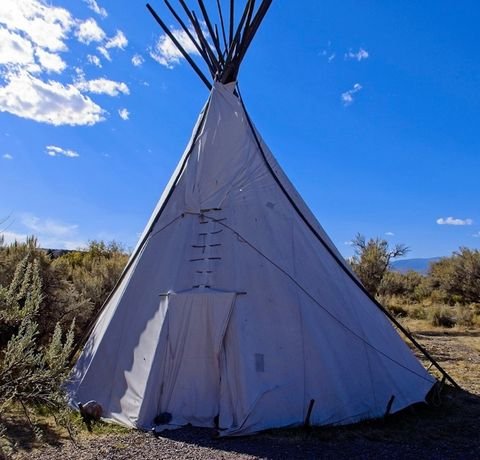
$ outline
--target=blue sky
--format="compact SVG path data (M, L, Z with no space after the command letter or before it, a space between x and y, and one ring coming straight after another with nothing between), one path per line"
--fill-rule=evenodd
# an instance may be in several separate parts
M480 58L478 54L480 5L473 1L405 2L306 0L299 3L275 0L242 66L239 81L249 112L276 157L343 254L348 257L353 249L346 243L358 232L409 245L411 258L447 255L461 246L480 247L480 126ZM198 113L209 94L188 65L176 55L141 2L121 2L110 0L1 0L0 5L0 198L0 228L7 242L35 233L43 246L76 248L93 239L117 240L129 248L134 245L186 145ZM170 18L161 1L152 2L161 16Z

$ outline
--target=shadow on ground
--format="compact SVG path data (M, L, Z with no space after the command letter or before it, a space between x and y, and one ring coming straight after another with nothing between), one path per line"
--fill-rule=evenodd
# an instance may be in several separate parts
M234 438L215 438L212 430L187 427L179 430L162 433L159 437L183 443L188 443L216 450L221 458L222 451L269 459L287 458L291 459L310 458L409 458L415 456L422 459L445 458L478 459L480 451L480 397L462 390L445 387L440 405L416 405L382 420L369 421L342 427L318 427L307 429L294 429L272 430L254 436Z
M4 438L8 445L12 447L16 450L19 448L24 452L28 452L35 448L37 448L41 445L60 446L64 438L55 427L48 423L44 422L37 422L37 436L31 425L23 418L15 416L11 416L1 420L6 430L4 434ZM0 460L2 457L2 452L0 447Z

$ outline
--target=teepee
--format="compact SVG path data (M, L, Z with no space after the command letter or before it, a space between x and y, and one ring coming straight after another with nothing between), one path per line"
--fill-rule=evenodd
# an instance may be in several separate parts
M346 424L395 412L424 399L436 381L423 367L393 327L387 312L366 292L274 158L247 114L236 84L240 63L272 1L248 0L240 18L236 22L234 1L230 2L229 14L223 16L221 2L217 0L220 29L211 21L202 0L198 0L202 20L181 0L185 19L165 0L166 4L197 49L211 75L210 81L151 7L147 7L211 92L194 128L192 136L119 281L88 333L68 387L73 405L93 399L102 406L104 417L127 426L146 429L172 428L189 424L200 427L217 427L221 435L242 435L273 427ZM432 360L443 375L449 376Z

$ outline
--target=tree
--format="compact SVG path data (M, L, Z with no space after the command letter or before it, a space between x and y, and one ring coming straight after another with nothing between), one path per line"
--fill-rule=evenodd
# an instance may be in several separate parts
M76 319L77 329L76 333L80 335L95 314L101 307L107 296L111 292L120 276L128 260L128 256L120 245L114 242L108 243L92 241L86 251L72 251L52 261L51 267L58 275L55 282L63 284L62 288L56 291L56 296L53 300L52 304L58 305L60 299L65 298L68 302L61 300L65 307L61 308L62 316L54 316L55 321L71 321L73 314Z
M441 260L432 264L430 270L430 279L434 289L440 290L444 295L446 301L450 303L480 303L480 251L475 249L469 249L462 246L458 251L453 253L451 257L441 259Z
M377 295L381 282L390 266L391 261L397 258L405 255L409 252L409 248L402 244L397 244L392 249L387 241L378 237L366 240L365 236L358 233L352 241L352 243L355 253L350 262L354 271L370 294L374 296Z

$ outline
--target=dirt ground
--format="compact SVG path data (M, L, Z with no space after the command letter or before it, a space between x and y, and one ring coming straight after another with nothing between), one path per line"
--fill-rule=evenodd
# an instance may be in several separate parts
M416 337L452 376L463 389L459 391L447 385L442 393L441 404L429 406L417 406L383 420L372 421L346 427L285 430L274 430L253 436L229 439L217 439L212 436L212 430L188 428L171 432L158 437L137 431L109 430L98 426L91 435L86 431L79 435L75 445L65 437L51 432L46 445L39 448L27 432L18 437L18 448L15 458L28 459L182 459L305 459L352 459L388 458L393 459L413 458L426 459L480 459L480 330L434 329L421 322L405 323L414 332Z

